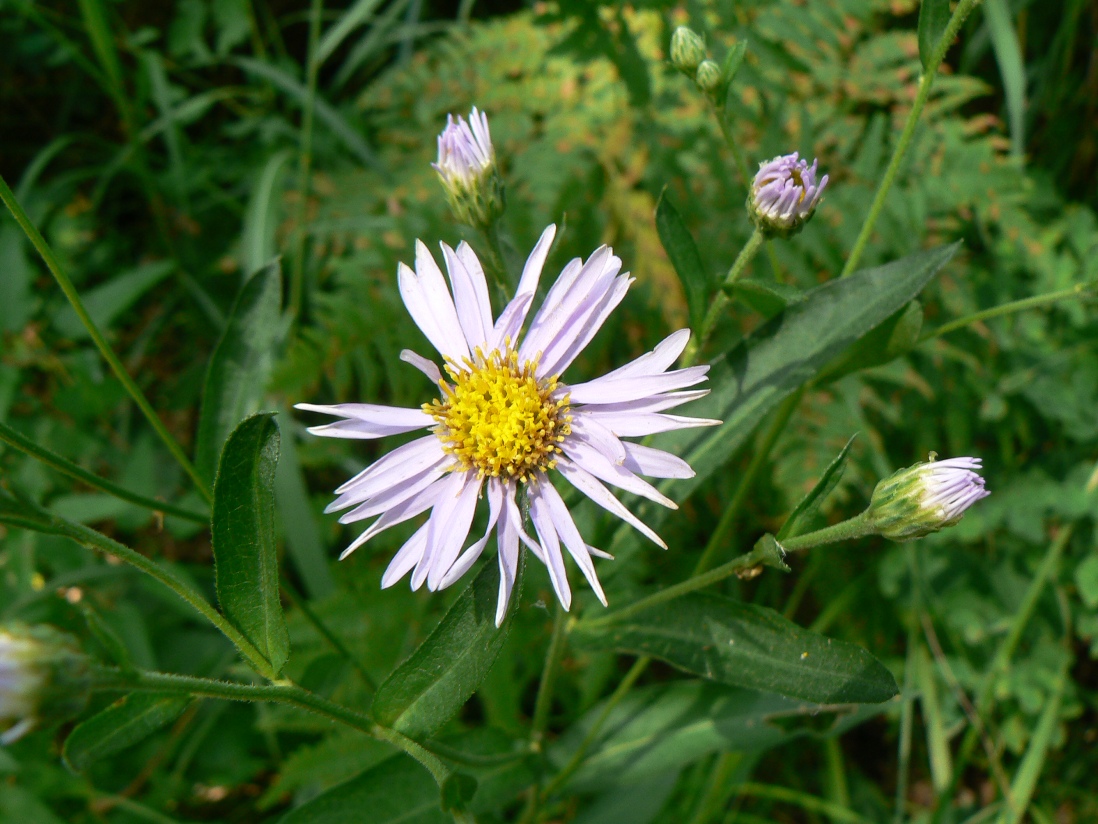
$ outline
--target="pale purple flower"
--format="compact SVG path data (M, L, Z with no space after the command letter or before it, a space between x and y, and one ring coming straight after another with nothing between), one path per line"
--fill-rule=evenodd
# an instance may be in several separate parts
M467 185L494 164L494 153L486 114L473 107L468 121L459 116L456 123L452 115L447 115L447 125L438 138L438 161L432 165L446 184L455 180Z
M942 522L955 523L972 504L988 496L990 492L985 489L985 480L975 470L982 469L982 459L973 457L962 457L926 463L919 468L918 476L921 482L921 494L920 505L923 510Z
M977 471L982 468L982 459L973 457L962 457L938 461L932 452L930 461L917 464L899 471L879 483L873 494L867 516L877 532L894 540L906 540L924 536L959 522L967 509L975 503L989 495L984 479Z
M0 631L0 725L10 725L0 736L0 744L9 744L23 736L35 726L38 697L45 682L45 673L35 667L37 644L31 639L14 635L7 631Z
M344 550L342 558L388 528L430 510L430 516L394 556L381 582L387 588L410 573L412 589L448 587L473 566L495 529L501 577L496 622L503 620L517 571L520 544L546 565L554 590L566 610L572 599L561 547L569 553L604 606L607 602L591 559L611 556L586 544L549 474L554 471L600 506L624 520L662 548L667 546L608 490L605 483L675 509L675 504L641 477L686 478L694 474L686 462L667 452L623 440L682 428L714 425L719 421L668 414L668 410L708 394L706 389L687 389L704 381L709 366L671 369L690 337L689 329L675 332L649 353L595 380L569 385L559 379L621 301L632 281L608 246L599 248L588 259L569 262L521 336L556 229L549 225L528 258L515 296L494 321L485 275L473 250L464 242L455 249L441 244L451 288L425 245L417 241L415 271L401 263L398 270L399 291L412 318L444 360L445 375L434 362L405 349L400 357L423 372L441 391L436 401L411 409L366 404L296 405L301 409L339 416L343 420L310 429L315 435L369 439L429 428L430 433L390 452L336 490L338 497L326 511L345 510L343 524L380 516ZM488 518L486 533L465 548L478 500L487 498ZM522 512L525 506L536 537L528 534Z
M810 218L819 202L829 179L826 174L817 182L818 161L814 160L811 166L796 153L780 156L761 164L752 184L749 208L753 219L760 228L773 234L783 235L795 232Z
M0 745L7 745L17 740L41 724L66 720L82 711L87 701L89 683L88 660L71 637L45 625L31 626L15 623L0 628Z

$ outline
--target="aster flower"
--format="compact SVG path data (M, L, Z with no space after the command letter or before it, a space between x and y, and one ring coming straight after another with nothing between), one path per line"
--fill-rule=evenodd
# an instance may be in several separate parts
M814 213L829 179L826 174L817 184L817 160L810 166L796 153L780 156L761 164L753 182L747 206L752 220L763 233L772 236L789 237L798 232Z
M492 223L503 212L503 186L496 169L495 156L490 135L487 116L473 107L468 121L459 116L456 123L452 115L448 115L446 127L438 138L438 161L432 165L438 174L456 218L466 224L483 227Z
M974 457L963 457L938 461L932 452L929 460L901 470L880 482L874 491L866 516L874 531L890 539L900 541L921 537L958 523L969 506L991 494L985 487L985 481L977 472L982 466L982 460Z
M6 728L0 735L0 746L12 743L31 731L43 720L63 720L80 712L86 703L88 691L87 659L73 644L69 636L45 626L30 627L14 624L0 630L0 729Z
M430 510L430 516L397 553L381 579L386 588L411 573L411 588L444 589L463 575L481 555L495 529L501 577L496 622L502 622L517 571L520 544L546 565L554 589L565 610L571 605L571 592L563 560L563 545L603 604L607 603L592 559L611 557L586 544L549 474L555 472L600 506L624 520L662 548L667 546L607 489L606 483L674 509L676 505L641 477L686 478L694 474L686 462L666 452L621 439L720 422L670 414L666 411L707 394L708 390L686 390L704 381L708 365L668 371L687 345L689 330L676 331L650 352L600 378L569 385L560 377L596 334L633 282L609 247L600 247L586 260L569 261L521 337L557 227L549 225L528 258L515 296L494 321L483 267L468 244L442 247L453 295L426 246L417 241L415 271L401 263L398 272L399 289L410 315L444 360L445 376L435 363L406 349L400 357L423 372L440 391L436 400L414 409L352 403L329 406L298 404L296 408L338 416L343 420L309 429L321 436L368 439L429 428L430 433L390 452L336 490L329 512L350 509L340 519L344 524L379 516L343 553L342 558L388 528ZM487 497L488 523L484 535L462 551L480 498ZM526 506L537 538L527 533L521 511Z

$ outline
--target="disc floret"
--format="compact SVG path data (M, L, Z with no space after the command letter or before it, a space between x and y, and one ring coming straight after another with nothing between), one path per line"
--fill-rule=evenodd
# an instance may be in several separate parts
M562 394L558 376L537 378L537 360L520 362L517 352L508 346L504 351L494 350L486 356L479 347L472 358L464 358L461 364L448 359L445 368L452 382L438 381L444 397L422 406L437 422L435 432L445 451L456 458L461 471L475 471L480 478L493 477L526 482L538 473L554 469L561 444L571 432L568 394Z

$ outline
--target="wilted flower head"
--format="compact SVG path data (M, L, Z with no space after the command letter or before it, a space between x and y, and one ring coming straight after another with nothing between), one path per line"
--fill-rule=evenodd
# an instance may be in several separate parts
M45 626L30 627L14 624L0 629L0 728L7 728L0 735L0 745L14 742L44 721L62 720L80 712L86 703L88 690L87 659L69 636Z
M880 482L874 491L867 516L875 532L893 540L902 541L921 537L957 523L972 504L990 494L985 488L985 480L975 471L981 468L982 462L980 458L966 457L938 461L932 452L929 460L901 470Z
M453 294L427 247L417 241L415 272L401 263L398 273L400 292L410 315L444 360L445 376L435 363L406 349L400 357L423 372L440 393L434 401L412 409L352 403L329 406L298 404L297 408L338 416L343 420L309 430L320 436L369 439L429 428L430 433L390 452L339 488L328 512L351 508L341 519L345 524L380 515L343 553L343 557L386 529L430 510L430 517L398 551L381 580L386 588L410 573L413 590L425 584L432 590L449 586L471 568L495 529L501 577L496 622L502 622L517 572L520 542L546 566L559 600L567 610L572 599L561 547L567 550L603 604L606 600L591 559L610 557L586 544L552 479L553 473L663 547L664 543L605 487L604 482L674 509L675 504L639 476L686 478L695 474L682 459L663 451L621 439L720 422L668 414L668 410L707 394L708 390L680 391L706 380L707 365L668 371L687 345L689 330L674 332L651 352L595 380L569 385L560 378L624 297L632 281L609 246L600 247L585 261L574 259L563 270L525 332L521 335L556 230L550 225L530 254L515 296L495 320L482 267L471 247L462 242L456 250L441 244ZM480 497L487 497L487 530L462 552ZM521 507L525 502L537 539L528 534Z
M503 209L503 187L498 174L486 115L473 107L468 122L460 116L456 120L448 114L446 127L438 138L438 161L432 165L438 173L455 216L462 222L474 226L486 226L499 217Z
M780 156L761 164L752 184L751 193L748 200L748 210L753 221L760 230L771 236L789 237L798 232L814 213L829 179L826 174L817 182L818 161L814 160L811 166L795 152L789 155Z

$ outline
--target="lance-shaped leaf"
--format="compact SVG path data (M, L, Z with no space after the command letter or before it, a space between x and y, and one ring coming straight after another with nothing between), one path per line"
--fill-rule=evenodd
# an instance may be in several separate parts
M453 820L441 811L439 789L428 771L409 757L398 754L312 799L289 813L280 820L280 824L361 824L368 821L373 824L447 824Z
M809 493L800 502L786 521L775 537L778 542L802 533L805 526L827 496L835 489L842 477L849 451L857 435L855 433L828 467Z
M422 739L435 733L461 708L487 675L506 639L521 590L524 568L520 563L507 615L499 629L495 625L496 600L499 586L499 572L496 564L488 562L458 598L432 633L389 677L378 689L373 702L372 713L378 721L413 738Z
M232 624L250 641L271 666L269 677L276 677L289 655L289 639L279 595L279 577L274 525L274 481L279 452L279 432L273 413L261 413L243 421L231 434L222 453L214 489L212 532L216 589L221 610Z
M951 16L950 5L950 0L921 0L917 29L920 60L925 70L935 49L945 32Z
M281 335L281 268L277 259L254 273L240 291L234 304L227 325L210 361L205 382L196 440L196 464L199 471L208 478L212 478L222 446L241 419L259 410L273 362L273 355Z
M98 714L78 725L66 739L63 750L63 758L70 769L79 772L100 760L135 744L178 718L191 701L190 697L173 694L135 693L123 698Z
M586 630L581 622L570 636L574 644L591 649L605 649L649 655L687 671L724 684L745 687L821 703L876 703L888 700L899 692L891 671L861 647L805 630L773 610L708 593L692 593L611 623L592 626Z
M710 298L710 279L705 270L694 240L665 191L661 195L656 208L656 226L662 244L682 284L686 296L691 327L696 331L702 327Z

